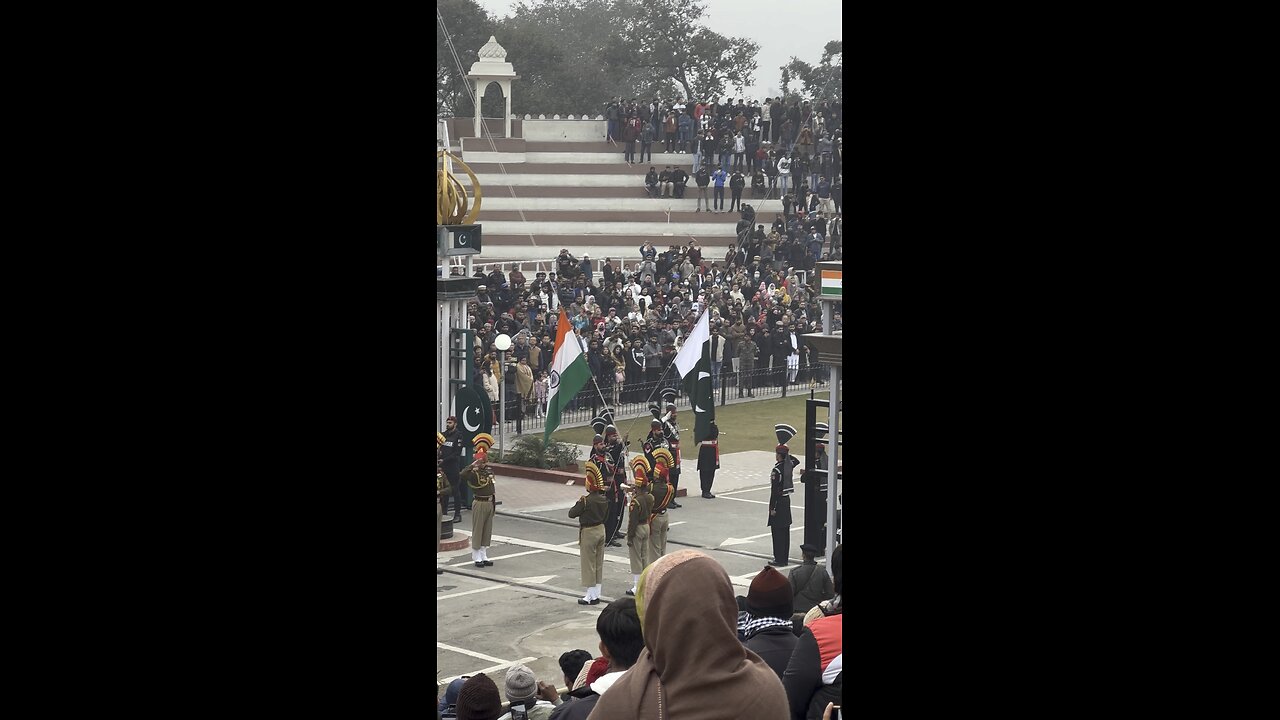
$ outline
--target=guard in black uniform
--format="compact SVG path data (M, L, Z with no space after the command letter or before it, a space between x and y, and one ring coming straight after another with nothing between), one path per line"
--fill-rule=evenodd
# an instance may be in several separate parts
M622 522L622 510L628 505L625 495L625 487L627 479L626 448L628 443L625 438L619 436L617 428L612 424L613 414L611 409L607 409L600 417L608 422L604 432L608 466L613 469L610 485L616 493L619 507L617 517L610 516L607 527L614 532L608 544L615 547L621 547L621 542L625 537L625 529Z
M661 418L663 423L662 427L665 440L673 458L673 465L670 469L670 484L672 488L672 500L668 507L673 508L679 508L683 506L674 500L678 492L678 487L681 471L681 459L677 411L675 403L675 390L668 389L664 394L666 414Z
M697 468L700 474L702 497L708 499L716 498L711 491L716 470L720 468L719 457L718 439L719 431L715 421L710 421L710 435L700 443L698 455Z
M462 444L463 440L461 432L457 429L457 420L455 416L449 416L446 421L446 428L443 434L438 433L438 440L443 437L443 442L439 443L443 470L453 490L453 523L460 523L465 491L463 484L460 480L460 463L463 451ZM471 509L468 504L467 509Z
M768 525L771 529L773 545L774 560L768 564L779 568L789 564L790 526L792 522L790 503L790 496L794 490L792 477L794 468L800 463L789 452L787 444L798 432L791 425L777 424L774 429L779 443L776 448L776 462L771 473Z
M655 416L651 423L651 428L649 433L645 438L642 446L645 457L649 462L652 468L654 464L653 450L657 448L667 448L666 442L662 427L662 422L657 416L659 408L655 405L650 407Z

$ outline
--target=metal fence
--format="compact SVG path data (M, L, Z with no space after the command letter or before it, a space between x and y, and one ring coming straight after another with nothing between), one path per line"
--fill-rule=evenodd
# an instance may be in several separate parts
M613 407L615 422L621 428L621 421L650 415L649 404L661 404L662 389L671 388L677 392L676 406L682 411L688 411L690 404L678 375L672 370L661 381L651 380L618 386L610 376L606 382L596 379L607 403L602 403L600 394L593 383L588 383L575 397L568 409L562 413L559 428L588 425L605 407ZM826 389L829 384L829 367L824 365L801 366L795 370L793 382L786 367L772 368L768 357L752 371L734 373L729 362L725 363L718 377L713 376L714 400L719 405L808 394L810 388ZM506 432L508 439L521 435L545 432L545 408L517 402L512 384L506 386ZM499 423L495 417L493 435L498 435Z

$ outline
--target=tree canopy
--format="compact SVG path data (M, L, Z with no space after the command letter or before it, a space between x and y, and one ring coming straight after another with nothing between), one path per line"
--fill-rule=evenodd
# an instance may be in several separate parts
M436 40L437 54L437 117L465 117L474 114L474 108L467 89L470 83L463 77L477 57L477 52L494 32L494 22L474 0L437 0ZM452 46L446 40L445 28ZM457 54L456 62L453 53L455 49ZM457 64L461 62L461 73Z
M508 18L491 18L472 0L439 0L437 4L437 113L462 117L474 113L463 76L476 60L476 52L493 34L508 52L507 61L512 63L520 77L513 90L513 113L600 113L612 97L681 97L695 101L719 98L753 84L759 45L749 39L724 37L699 24L706 11L702 0L523 0ZM442 35L441 20L448 30L462 67L460 71Z
M780 67L785 95L790 83L799 80L803 85L803 94L817 99L830 98L838 101L842 99L842 40L833 40L826 44L818 65L811 65L793 56L787 65ZM794 93L794 88L788 89Z

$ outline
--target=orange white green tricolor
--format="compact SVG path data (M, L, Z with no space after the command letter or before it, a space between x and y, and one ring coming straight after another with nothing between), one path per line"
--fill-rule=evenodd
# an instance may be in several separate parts
M842 297L842 270L829 270L823 269L821 272L821 296L826 297Z
M563 307L559 317L549 380L548 406L546 424L544 432L544 443L548 441L551 434L559 426L562 411L592 376L584 354Z

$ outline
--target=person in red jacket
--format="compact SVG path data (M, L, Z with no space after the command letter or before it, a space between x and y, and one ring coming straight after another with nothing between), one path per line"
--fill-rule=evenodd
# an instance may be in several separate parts
M821 717L828 703L842 704L842 545L838 545L832 553L832 569L836 597L823 617L819 617L807 626L800 636L782 679L787 694L791 720L813 720Z

